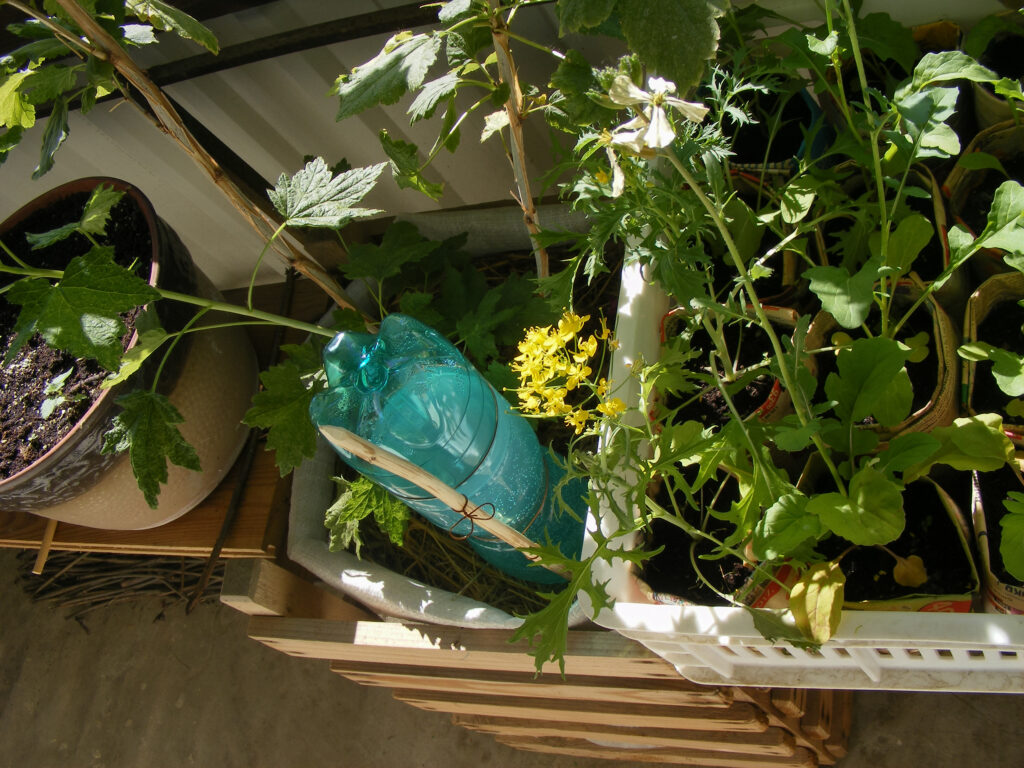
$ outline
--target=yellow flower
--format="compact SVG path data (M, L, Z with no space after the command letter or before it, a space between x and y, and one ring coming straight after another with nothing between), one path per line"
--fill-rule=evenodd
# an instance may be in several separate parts
M604 317L600 317L600 322L601 330L597 337L599 339L603 341L608 339L611 333L611 332L607 325Z
M590 413L585 410L578 410L568 414L565 418L565 424L570 427L573 427L577 435L582 433L586 427L587 423L590 418Z
M606 171L602 170L595 171L594 177L597 182L602 185L607 184L610 179L609 175Z
M610 385L606 379L602 377L599 380L596 388L596 392L598 396L603 398L608 393Z
M603 414L610 417L614 417L626 410L626 404L618 397L615 397L610 400L601 403L596 406L596 409Z

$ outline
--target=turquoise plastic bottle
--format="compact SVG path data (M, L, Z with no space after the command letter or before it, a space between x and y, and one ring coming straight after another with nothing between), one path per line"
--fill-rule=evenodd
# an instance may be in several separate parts
M413 318L394 313L384 319L377 335L348 332L339 333L323 352L328 389L314 397L310 411L314 424L339 426L418 465L481 506L492 503L497 519L541 543L551 538L565 555L578 556L582 545L586 484L576 480L562 489L562 499L571 506L578 519L564 510L555 497L555 487L565 473L541 446L531 428L443 336ZM371 465L336 447L344 461L393 493L426 518L456 536L468 536L468 542L489 564L515 577L540 583L559 583L563 579L538 566L530 566L524 555L472 523L410 482Z

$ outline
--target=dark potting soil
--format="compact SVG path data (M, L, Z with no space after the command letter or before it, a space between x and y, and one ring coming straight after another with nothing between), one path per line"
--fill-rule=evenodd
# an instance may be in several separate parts
M979 62L983 65L993 70L1003 77L1014 79L1024 78L1024 60L1021 56L1021 48L1024 44L1024 35L1006 34L994 37L980 57Z
M0 479L5 479L21 471L59 442L74 426L102 392L100 385L107 372L92 360L82 360L48 347L36 334L0 371ZM27 263L46 269L63 269L73 257L84 254L91 246L87 239L77 234L40 251L32 251L25 239L26 233L41 233L78 219L88 198L88 192L67 197L59 203L34 214L4 236L4 244ZM124 197L113 209L105 237L97 240L115 247L115 260L126 268L137 262L136 271L146 280L150 267L151 241L146 219L130 198ZM5 356L15 337L14 328L20 306L7 303L0 294L0 360ZM40 410L48 395L43 392L50 381L70 370L62 391L66 401L45 419ZM13 276L0 276L0 286L13 281ZM131 337L130 317L126 317L130 327L123 340L126 346Z
M717 386L708 386L697 396L690 394L683 397L669 396L665 397L665 407L669 410L680 408L676 417L677 422L689 420L697 421L707 426L718 426L726 423L732 417L728 405ZM768 337L755 326L745 327L739 323L730 323L723 331L726 344L732 355L737 366L741 369L758 364L771 349ZM765 373L752 378L744 377L725 386L738 412L745 417L753 413L767 401L776 382L775 378ZM710 337L703 329L697 329L690 340L690 347L703 353L709 352L712 348ZM691 362L693 372L710 374L710 370L700 366L706 358L705 354L701 354ZM784 329L776 327L777 331L785 333Z
M900 538L884 546L904 559L914 554L922 558L929 580L919 587L906 587L896 583L892 576L896 560L880 547L858 546L849 551L841 560L841 567L846 577L845 599L850 602L897 599L914 595L955 595L968 593L973 587L970 564L954 525L931 485L923 481L908 485L904 493L905 529ZM837 557L850 547L849 541L833 536L819 543L817 550L828 558ZM966 473L959 473L958 480L968 482Z
M1001 349L1005 349L1018 355L1024 355L1024 308L1015 301L1005 301L992 308L984 321L979 325L977 334L979 339ZM1012 398L1000 389L992 373L993 365L987 362L975 363L974 387L971 396L971 405L978 413L997 412L1005 414L1005 408Z
M1024 583L1009 574L1005 569L999 549L1001 542L1002 529L1000 522L1007 512L1004 502L1010 491L1024 492L1024 488L1015 474L1008 466L992 472L977 472L979 493L984 510L991 571L1004 584L1024 586Z

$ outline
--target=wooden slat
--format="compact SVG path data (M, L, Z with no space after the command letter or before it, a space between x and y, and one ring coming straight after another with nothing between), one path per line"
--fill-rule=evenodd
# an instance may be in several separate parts
M771 689L770 698L771 702L779 711L788 716L793 717L799 717L803 715L806 710L806 705L807 689L783 688Z
M476 630L428 625L409 625L387 622L341 622L324 620L252 616L249 622L248 633L250 637L289 655L343 661L386 662L436 668L462 667L468 669L534 672L534 659L527 655L525 643L510 643L511 630ZM628 679L650 679L679 680L679 675L674 668L655 654L633 641L611 632L574 631L569 633L565 673ZM558 670L553 664L546 669Z
M178 556L208 556L217 538L236 480L237 465L206 500L184 516L162 526L142 531L113 531L66 524L59 525L51 546L51 550ZM278 507L286 498L278 491L282 481L271 454L261 450L257 454L242 500L238 516L221 554L227 558L273 556L275 543L264 541L269 521L274 514L287 514ZM38 548L44 536L47 520L28 513L0 512L0 547Z
M748 732L710 733L696 730L606 725L600 728L600 738L609 742L640 747L669 747L702 749L706 751L761 755L794 756L796 752L793 737L781 728L771 728L762 732ZM453 714L452 719L455 725L484 733L522 739L555 737L578 738L595 738L594 725L528 718L492 717L477 715Z
M226 565L220 598L221 602L249 615L311 617L347 621L376 620L373 615L350 601L319 588L306 580L267 560L234 560Z
M853 691L832 691L832 707L830 736L825 740L825 745L828 750L837 760L845 757L848 753L848 743L852 725Z
M706 766L710 768L814 768L818 765L813 753L805 749L799 749L791 757L737 755L672 748L634 749L617 749L606 744L597 744L585 740L549 738L530 740L518 740L514 738L498 737L498 741L512 747L523 750L580 757L635 761L693 766Z
M330 663L333 671L362 684L426 691L440 691L457 690L461 692L515 696L543 696L566 700L610 701L625 704L661 704L718 707L728 707L732 698L727 689L698 686L681 678L677 680L642 680L628 681L575 674L562 678L558 673L547 673L537 676L530 672L494 671L457 668L425 670L422 666L367 662L335 662Z
M461 691L440 691L428 692L396 688L393 693L395 698L423 709L460 714L477 714L491 716L528 716L542 719L547 718L576 723L588 723L598 726L623 726L677 728L718 732L762 732L768 728L765 715L752 704L734 704L725 708L655 705L625 706L616 702L566 701L536 697L516 697L469 693Z
M746 701L758 707L766 715L768 722L771 726L784 728L794 736L797 745L808 749L815 753L819 762L823 765L833 765L837 759L828 749L822 739L818 738L807 733L802 718L787 715L781 711L771 702L771 689L739 688L733 689L737 701ZM806 705L809 711L815 704L807 700ZM808 699L811 698L809 690Z

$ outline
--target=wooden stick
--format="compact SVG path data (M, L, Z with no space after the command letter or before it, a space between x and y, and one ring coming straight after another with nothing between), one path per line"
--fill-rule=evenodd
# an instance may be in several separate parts
M377 466L414 484L454 510L470 519L486 531L514 548L533 548L537 546L532 540L513 528L489 516L490 514L436 477L413 463L389 451L384 450L344 428L330 425L324 425L319 428L324 437L336 447L353 455L369 464ZM550 566L540 563L543 567L568 579L571 575L561 566ZM539 557L526 553L522 553L532 561L537 561Z
M51 547L55 534L58 522L56 519L48 519L47 523L32 571L33 574L38 575L42 574L45 564L50 552Z

